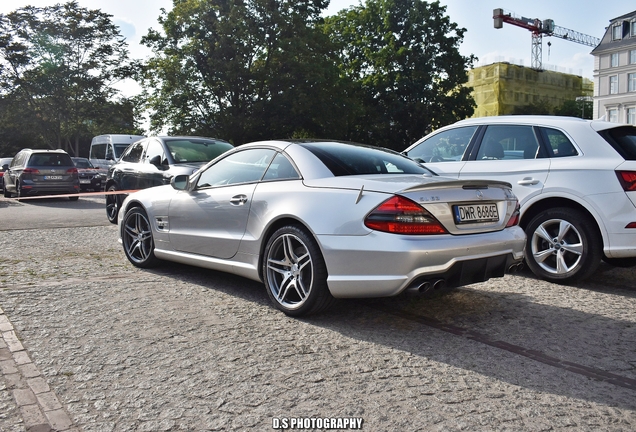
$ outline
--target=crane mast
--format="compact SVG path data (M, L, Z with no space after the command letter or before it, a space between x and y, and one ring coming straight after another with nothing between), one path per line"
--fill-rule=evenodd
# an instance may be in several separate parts
M552 36L567 40L592 47L598 46L601 39L569 29L555 25L552 19L541 20L528 18L516 15L501 8L493 9L494 28L498 29L502 28L504 23L511 24L531 31L532 35L531 68L535 70L542 70L542 42L543 36Z

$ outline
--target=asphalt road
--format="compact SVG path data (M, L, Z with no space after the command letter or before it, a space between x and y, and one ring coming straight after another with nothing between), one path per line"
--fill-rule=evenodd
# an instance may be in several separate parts
M81 226L99 226L108 225L105 209L105 199L104 195L85 193L76 201L71 201L67 198L43 198L25 199L19 202L15 199L0 198L0 230L32 229L41 228L55 228Z
M574 286L554 285L537 279L528 271L461 288L435 300L407 297L341 301L323 315L292 320L271 307L262 284L214 271L172 264L151 270L136 269L127 261L117 240L117 229L106 220L103 197L90 197L71 202L62 198L20 202L0 200L0 368L0 431L52 430L123 431L273 430L274 425L293 419L361 419L366 431L475 431L636 431L636 270L601 266L595 276Z

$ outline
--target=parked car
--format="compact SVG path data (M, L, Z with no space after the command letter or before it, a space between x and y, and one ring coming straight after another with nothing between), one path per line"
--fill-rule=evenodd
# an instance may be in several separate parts
M526 263L538 277L554 282L571 282L585 278L595 271L602 260L614 265L627 266L636 265L636 127L603 121L551 116L504 116L464 120L431 133L405 150L405 154L441 174L461 179L494 179L510 182L521 204L521 225L527 234Z
M234 147L226 141L212 138L185 136L169 137L161 137L152 137L138 141L127 148L118 162L109 168L105 188L110 194L106 195L106 211L108 220L112 223L116 224L121 201L125 198L125 194L112 194L119 190L138 190L160 185L169 184L172 177L181 174L191 174L206 163Z
M99 172L98 167L94 166L88 158L72 157L71 159L77 168L81 191L101 191L103 182L105 176Z
M114 134L105 134L92 137L91 144L89 151L89 158L92 164L97 166L102 174L107 174L109 168L118 161L123 153L129 145L146 137L138 135Z
M13 158L3 177L3 192L5 197L10 197L14 195L21 197L40 195L77 194L80 188L79 184L78 171L68 154L62 150L28 149L23 149ZM77 200L79 196L70 196L69 200Z
M7 158L0 158L0 183L2 183L2 180L1 180L3 176L5 171L7 170L10 163L12 159L11 157Z
M399 153L374 147L335 142L299 141L268 141L243 145L226 153L191 175L178 175L167 185L133 193L123 202L119 218L119 229L125 255L132 264L145 269L166 260L229 272L263 282L274 305L286 314L294 316L318 312L328 307L333 297L379 297L396 295L406 290L429 295L455 287L502 276L522 262L525 233L517 226L518 204L509 184L497 181L456 180L432 175L430 171Z

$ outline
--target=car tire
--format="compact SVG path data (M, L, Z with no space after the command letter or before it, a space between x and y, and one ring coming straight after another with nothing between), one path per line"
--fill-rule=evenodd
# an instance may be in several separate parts
M146 212L141 207L134 207L126 213L123 219L121 229L121 235L124 251L127 258L131 263L137 267L144 268L150 268L156 266L159 262L154 253L154 241L150 222Z
M3 179L3 185L2 183L3 189L3 196L6 198L11 198L12 194L7 190Z
M117 224L117 221L119 209L122 203L122 201L119 195L113 195L106 195L106 212L108 220L113 224ZM117 191L117 188L115 184L108 186L107 191L110 192Z
M571 283L588 277L596 270L602 260L602 241L594 220L579 210L568 208L555 208L543 211L535 216L526 227L527 242L526 247L526 263L536 276L551 282L560 283Z
M73 201L78 201L79 197L80 196L72 196L68 198L70 199L68 200Z
M276 307L287 315L296 317L306 315L316 314L328 308L334 300L327 286L327 269L320 250L314 238L303 229L294 225L288 225L278 229L269 239L266 245L262 267L262 272L268 295Z

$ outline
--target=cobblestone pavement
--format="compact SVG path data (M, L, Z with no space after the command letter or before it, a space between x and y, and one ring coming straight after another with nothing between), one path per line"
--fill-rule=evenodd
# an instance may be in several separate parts
M50 430L139 431L272 430L272 418L311 417L362 417L366 431L482 431L635 431L636 427L636 271L602 266L594 277L576 287L554 285L536 279L528 272L462 288L434 301L408 297L341 301L326 314L305 319L291 319L271 308L262 284L222 273L173 264L154 270L138 270L128 263L118 243L115 226L0 232L0 331L0 359L4 380L0 379L0 431ZM34 390L29 375L21 366L30 363L40 386ZM49 420L38 423L32 416L35 407ZM12 347L5 341L16 340L23 349ZM57 413L58 424L50 419L52 410ZM61 409L46 404L57 399Z

